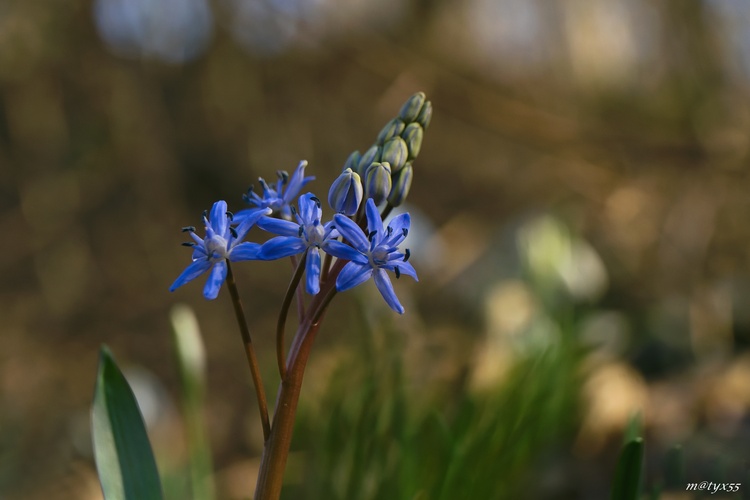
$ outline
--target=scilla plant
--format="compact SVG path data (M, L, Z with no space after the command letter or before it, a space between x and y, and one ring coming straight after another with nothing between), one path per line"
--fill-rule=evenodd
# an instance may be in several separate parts
M391 278L406 275L416 280L418 275L409 260L410 250L402 246L408 235L411 221L408 213L399 214L385 224L386 217L407 198L413 177L413 162L419 153L424 132L431 120L432 106L421 91L407 100L396 117L383 128L374 144L365 153L353 152L346 161L342 172L329 188L327 200L333 215L326 220L321 199L310 191L300 194L314 178L305 175L307 161L302 161L291 175L280 171L274 185L260 178L258 193L251 187L243 197L249 207L232 214L225 201L218 201L203 214L204 238L191 226L183 228L192 240L184 244L192 249L192 261L171 286L172 291L206 274L203 294L206 299L215 300L224 284L229 291L254 385L264 438L264 447L254 498L258 500L279 499L291 443L296 411L306 365L316 336L329 305L336 295L372 280L388 306L400 315L405 312L395 292ZM142 420L132 418L135 400L108 352L103 350L93 412L93 435L97 466L106 498L162 498L150 447L141 445L145 435ZM294 269L281 304L276 330L276 357L280 382L274 412L270 414L248 322L243 310L232 266L244 261L266 261L290 258ZM285 332L290 307L295 300L299 312L296 332L287 351ZM263 243L243 241L253 225L275 235Z

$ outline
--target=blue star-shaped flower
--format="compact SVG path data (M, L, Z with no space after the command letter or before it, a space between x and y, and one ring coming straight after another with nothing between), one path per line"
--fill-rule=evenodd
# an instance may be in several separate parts
M404 273L418 281L415 269L407 260L411 254L407 248L404 253L398 252L398 246L407 236L410 225L410 215L406 213L395 217L385 229L378 211L371 197L366 203L367 236L359 226L350 219L340 214L333 216L336 229L352 246L333 241L328 247L327 252L339 258L350 260L341 271L336 281L337 291L345 291L367 281L370 277L374 277L375 284L388 305L396 312L403 314L404 310L397 297L386 271L394 272L398 279Z
M175 281L169 289L173 291L204 273L211 270L203 292L206 299L215 299L218 295L221 286L227 275L226 259L232 262L256 259L261 246L257 243L241 242L245 235L260 218L271 213L271 208L252 208L236 229L231 227L232 217L227 210L227 205L225 201L219 201L213 204L209 217L204 213L204 221L206 236L204 240L195 234L195 228L189 227L182 229L188 232L194 241L184 244L193 248L192 262Z
M273 260L306 252L306 291L311 294L317 294L320 289L321 257L320 250L326 251L332 243L342 244L333 240L339 235L333 228L331 222L321 224L322 209L320 200L310 192L298 198L299 212L293 211L297 221L296 223L286 220L269 217L264 217L258 221L258 226L267 231L280 235L271 239L262 245L258 258L262 260Z
M315 176L304 177L304 170L307 165L307 161L302 160L299 164L295 171L291 177L284 171L277 172L278 178L275 188L270 187L263 178L258 178L263 190L262 196L254 192L251 186L247 194L243 195L243 199L247 202L259 208L271 208L274 214L290 221L292 214L290 204L306 184L315 179ZM235 216L234 222L241 223L243 219L251 214L253 209L239 211Z

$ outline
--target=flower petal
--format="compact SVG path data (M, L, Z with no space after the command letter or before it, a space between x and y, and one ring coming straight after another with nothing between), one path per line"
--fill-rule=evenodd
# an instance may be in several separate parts
M227 205L225 201L221 200L214 203L210 212L210 217L209 222L214 232L220 236L226 238L227 229L228 229Z
M261 260L273 260L298 254L306 250L306 246L300 237L282 236L278 236L270 240L263 244L257 258Z
M339 292L345 291L367 281L372 275L373 269L368 265L355 262L350 262L344 266L344 267L338 276L336 283L336 287Z
M412 277L415 281L419 281L416 272L411 263L402 261L393 261L381 267L390 271L395 272L395 268L398 268L400 274L406 275Z
M286 204L291 203L298 194L302 187L316 178L312 176L304 177L304 170L307 165L307 161L303 160L297 166L288 183L285 191L283 195L283 199Z
M335 240L327 240L322 247L323 251L337 258L357 262L361 264L367 264L368 260L367 256L350 246Z
M396 295L391 282L385 270L381 269L376 269L374 275L375 284L388 305L392 309L400 314L404 314L404 308L400 303Z
M205 298L209 300L215 299L218 295L220 289L227 276L227 266L226 261L223 260L216 263L211 270L203 292Z
M300 197L298 203L300 211L300 215L305 225L313 224L315 220L319 221L322 215L322 210L320 206L320 201L313 193L307 193Z
M250 242L244 242L233 247L229 254L229 260L232 262L251 260L257 260L261 249L261 244Z
M334 224L339 233L343 236L345 240L349 241L355 249L365 252L369 251L369 243L366 236L360 227L350 219L337 213L334 217Z
M169 290L172 292L181 286L191 281L208 270L211 266L211 262L204 258L203 259L194 261L182 272L171 286Z
M321 257L319 249L312 247L307 251L306 268L306 290L309 294L316 295L320 290Z
M299 224L290 221L272 217L262 217L257 223L258 227L268 232L283 236L297 236L299 231Z
M245 238L245 236L250 229L262 218L272 213L271 208L253 208L244 210L234 216L234 222L238 222L236 229L237 236L236 239L240 241Z
M393 218L388 225L391 236L381 244L388 246L397 246L406 237L406 233L408 233L410 226L410 217L409 213L403 213Z
M376 232L378 241L383 238L383 226L381 217L379 212L372 198L368 198L366 204L366 209L367 225L369 233Z

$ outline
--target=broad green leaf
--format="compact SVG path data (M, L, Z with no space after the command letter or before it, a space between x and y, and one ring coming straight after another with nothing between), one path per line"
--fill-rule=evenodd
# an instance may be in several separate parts
M162 500L162 494L160 482L152 450L147 435L144 422L134 395L128 383L114 361L108 348L103 346L100 353L99 367L92 411L92 434L95 458L105 500Z
M627 442L622 449L618 461L615 473L611 496L612 500L636 500L639 494L644 445L643 439L639 437Z

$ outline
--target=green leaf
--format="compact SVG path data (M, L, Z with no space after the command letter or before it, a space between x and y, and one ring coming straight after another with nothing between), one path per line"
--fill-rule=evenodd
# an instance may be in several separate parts
M611 500L636 500L639 494L644 444L642 438L638 437L626 443L622 448L617 465L612 491Z
M144 422L132 390L112 357L108 348L104 345L100 352L99 367L92 411L92 434L95 458L105 500L162 500L162 494L160 482L152 450L147 436Z

